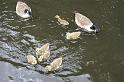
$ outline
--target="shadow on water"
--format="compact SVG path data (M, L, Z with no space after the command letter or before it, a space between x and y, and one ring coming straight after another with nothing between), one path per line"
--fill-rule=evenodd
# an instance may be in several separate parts
M123 0L110 0L112 1L104 0L96 0L92 1L88 0L87 1L79 0L67 0L69 1L63 0L59 1L55 0L42 0L42 2L39 0L31 0L25 1L31 6L33 13L33 18L23 19L16 15L15 10L16 0L10 1L4 0L0 0L0 12L1 10L0 17L0 67L1 65L0 72L0 79L2 79L2 82L8 82L14 80L11 82L28 82L24 80L31 80L31 82L83 82L122 82L124 81L123 77L124 73L123 69L124 65L123 46L122 46L124 39L122 19L124 19L123 12ZM31 54L35 55L35 48L40 47L47 42L50 43L51 56L50 56L49 60L44 63L50 63L56 57L62 56L63 58L62 68L54 73L47 74L43 73L43 67L46 65L42 62L34 66L27 63L26 55ZM83 32L82 31L81 38L75 41L69 41L65 39L65 32L74 32L77 27L74 22L74 15L71 13L76 10L87 16L99 26L102 31L96 35ZM53 17L58 14L70 22L70 26L62 26L57 24L57 20ZM3 76L2 73L6 73ZM17 77L14 75L17 74Z

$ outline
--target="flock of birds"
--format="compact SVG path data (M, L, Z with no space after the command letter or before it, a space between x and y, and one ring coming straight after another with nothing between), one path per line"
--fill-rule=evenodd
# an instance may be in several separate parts
M50 56L50 54L49 43L44 44L42 47L39 48L36 48L36 54L35 52L36 56L36 57L32 55L27 55L27 59L28 63L32 64L33 65L37 64L38 62L47 61ZM45 67L46 72L53 71L54 71L61 67L62 61L62 57L61 57L54 59L50 64Z
M99 31L98 27L95 26L90 19L83 15L77 12L74 12L75 16L75 22L77 25L79 27L85 31L91 33L98 33ZM36 56L31 55L27 55L27 59L28 63L35 65L36 64L39 62L44 61L46 61L49 57L50 56L49 43L46 43L46 44L39 48L36 48ZM18 0L20 1L17 1L16 10L17 15L18 15L23 18L28 18L32 16L32 12L30 7L22 0ZM44 68L48 71L54 71L58 69L58 67L59 69L62 63L62 57L61 57L54 59L53 62L52 62ZM81 33L82 32L78 31L76 32L67 32L66 35L66 39L70 40L71 39L75 39L79 38L79 37ZM59 15L57 15L54 17L58 19L56 20L58 20L59 24L64 25L64 26L69 25L69 22L63 19L61 19Z

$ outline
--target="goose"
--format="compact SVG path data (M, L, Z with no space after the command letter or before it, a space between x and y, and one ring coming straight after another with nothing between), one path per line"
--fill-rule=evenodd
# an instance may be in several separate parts
M24 0L19 0L18 2L17 0L16 11L17 15L18 15L23 18L26 18L31 17L32 14L31 9L25 2L22 1Z
M40 48L36 48L36 57L37 57L39 62L43 61L44 59L44 61L48 59L50 55L49 44L50 43L47 43L45 44L41 47Z
M65 20L61 19L59 15L56 15L55 18L57 18L59 23L62 25L67 26L65 25L69 25L69 22Z
M67 40L72 39L78 39L81 33L80 31L76 32L70 32L72 33L67 32L66 35L66 39L69 39Z
M62 57L61 57L54 59L52 63L49 64L51 65L48 65L44 68L48 71L54 71L60 68L62 63Z
M36 58L32 55L27 55L27 59L28 63L32 64L33 65L37 64L37 62Z
M90 33L94 32L97 33L99 32L99 29L94 25L90 19L83 15L77 12L73 13L75 14L75 24L76 22L77 26L79 26L79 27L84 29L84 31L86 31Z

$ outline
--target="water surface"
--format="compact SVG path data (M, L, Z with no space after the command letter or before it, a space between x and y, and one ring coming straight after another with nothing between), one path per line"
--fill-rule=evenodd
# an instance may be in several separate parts
M0 0L0 76L1 82L10 82L8 81L17 82L24 82L27 80L31 80L34 82L62 82L118 82L123 82L124 80L123 75L124 77L124 59L123 52L124 54L123 48L124 34L123 21L124 17L123 12L124 14L124 10L123 3L124 5L124 0L67 0L27 0L26 2L32 9L33 13L33 17L28 19L24 19L17 16L15 12L16 0ZM38 65L33 66L27 63L26 57L29 53L35 55L35 48L40 47L46 43L50 43L50 47L51 53L50 59L45 63L49 63L55 58L61 56L63 57L63 61L62 68L58 71L54 73L46 74L42 73L42 68L44 67L44 63L39 63ZM74 22L74 18L73 11L77 11L85 15L91 19L101 30L98 34L90 34L82 31L81 38L75 41L69 41L65 39L65 32L73 32L77 28L78 28ZM53 17L57 14L68 21L69 21L70 25L68 26L64 26L58 25L57 20Z

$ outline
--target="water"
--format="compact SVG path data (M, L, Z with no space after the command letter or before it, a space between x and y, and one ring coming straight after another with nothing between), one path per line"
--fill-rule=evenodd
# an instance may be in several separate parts
M28 0L26 1L32 9L33 13L33 18L23 19L16 15L15 10L16 0L0 0L0 78L2 82L26 82L30 81L41 82L94 82L123 82L124 80L123 75L124 77L124 59L123 52L124 54L123 48L124 34L123 21L124 17L123 15L124 11L123 3L124 5L124 0L85 0ZM42 73L42 68L44 67L44 63L40 63L34 67L26 62L26 57L29 53L34 55L36 47L40 47L47 42L51 44L50 45L51 55L49 61L50 63L55 57L63 56L63 61L62 68L58 71L54 73L46 74ZM96 34L96 35L83 32L82 31L81 38L75 41L69 41L65 39L65 32L74 32L77 27L74 22L74 18L73 11L77 11L87 16L101 29L100 33ZM63 18L70 22L70 26L62 26L57 24L57 20L53 17L58 14Z

